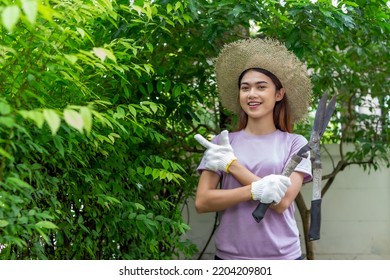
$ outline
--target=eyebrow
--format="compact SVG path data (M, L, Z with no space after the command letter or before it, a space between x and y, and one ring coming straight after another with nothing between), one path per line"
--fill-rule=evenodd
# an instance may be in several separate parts
M254 83L255 85L264 84L268 84L268 82L264 81L258 81ZM247 82L242 82L241 81L240 86L244 85L248 85L251 83Z

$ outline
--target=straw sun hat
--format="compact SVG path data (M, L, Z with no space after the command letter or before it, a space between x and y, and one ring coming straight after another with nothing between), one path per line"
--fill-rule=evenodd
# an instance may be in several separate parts
M267 70L274 74L281 82L286 91L286 97L291 110L291 119L293 123L303 120L308 110L311 98L312 88L311 82L306 69L301 61L281 43L272 39L247 39L231 43L224 46L215 62L215 69L218 88L221 102L224 107L234 113L239 113L240 107L238 99L239 92L238 83L238 78L243 71L252 68L262 68Z

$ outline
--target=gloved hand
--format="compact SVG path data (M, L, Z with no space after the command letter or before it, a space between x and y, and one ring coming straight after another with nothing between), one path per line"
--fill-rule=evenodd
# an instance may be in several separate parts
M252 200L258 200L263 203L268 203L266 204L273 203L278 204L284 196L288 188L291 184L290 178L282 175L277 175L273 174L264 177L261 179L252 183L251 186Z
M225 130L221 132L220 139L220 145L215 144L210 142L198 133L194 137L199 143L207 149L204 154L205 160L205 168L209 170L216 171L220 171L224 172L229 173L228 169L233 161L237 159L233 152L233 150L229 142L228 132L229 131Z

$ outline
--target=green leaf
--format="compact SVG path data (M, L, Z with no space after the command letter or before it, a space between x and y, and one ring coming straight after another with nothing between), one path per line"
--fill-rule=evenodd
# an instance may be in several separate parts
M133 105L128 105L128 108L132 116L135 118L137 114L137 112Z
M82 29L77 27L76 29L83 39L85 36L85 31Z
M64 57L72 64L76 63L78 59L79 58L75 55L66 55L65 53Z
M108 58L115 62L116 62L116 58L112 52L111 51L104 48L93 48L93 52L97 57L101 59L102 62L104 62L106 58Z
M135 203L136 208L138 209L145 210L145 207L142 205L138 203Z
M3 24L9 32L12 32L14 27L18 21L20 16L20 11L18 6L14 5L10 5L10 6L5 7L1 15Z
M182 7L182 5L180 1L178 1L177 3L176 1L175 8L176 11Z
M152 173L152 175L153 179L157 179L160 175L160 170L156 169L154 169Z
M43 115L42 112L41 112L34 110L30 111L22 110L18 112L26 119L30 119L34 121L39 128L42 128L43 124L45 120Z
M154 71L154 70L151 64L145 64L143 65L145 70L148 74L155 72Z
M167 13L169 14L173 9L173 8L172 4L168 3L167 6Z
M92 114L89 108L87 107L81 107L80 112L84 124L84 128L87 134L89 134L91 132L92 126Z
M37 223L36 222L36 226L40 228L53 229L59 228L55 225L55 224L49 221L41 221Z
M9 182L10 182L18 186L28 189L32 189L32 186L29 184L18 178L14 177L8 177L6 181Z
M5 227L10 223L8 221L4 220L0 220L0 227Z
M156 104L152 102L145 102L142 104L148 105L149 105L149 106L153 113L157 113L158 108Z
M1 155L9 159L10 160L11 160L14 158L10 155L12 154L10 154L2 148L0 148L0 155Z
M164 161L163 159L162 164L164 168L164 169L169 170L170 168L170 166L169 161L165 160Z
M101 59L102 62L104 62L106 58L107 55L106 54L105 49L101 48L93 48L93 52L97 57Z
M141 214L137 215L136 219L140 221L142 221L146 219L146 215L144 214Z
M56 135L53 139L55 146L58 150L63 158L64 155L64 148L62 144L61 138L60 137Z
M81 114L76 111L72 109L65 109L64 112L64 118L67 123L67 124L76 129L80 132L82 133L83 132L84 122L82 117Z
M9 114L11 111L11 107L8 103L0 102L0 114L3 115Z
M153 48L154 50L153 44L149 43L146 44L150 52L153 52Z
M14 118L10 117L0 117L0 123L6 127L11 128L15 125L15 121Z
M181 86L179 85L175 85L173 89L173 97L178 97L180 95L181 91Z
M150 4L146 2L145 4L144 2L144 6L145 10L144 10L149 20L152 20L153 13L151 8Z
M29 216L33 216L36 215L36 211L33 209L31 209L28 213Z
M23 216L19 218L18 221L19 224L27 224L28 222L28 218L25 216Z
M61 120L57 113L56 114L55 110L49 109L44 109L43 111L43 115L51 130L52 134L52 135L56 135L61 123Z
M38 10L38 7L37 0L21 0L22 4L22 8L29 22L33 24L35 23Z
M145 168L145 175L147 175L152 174L153 170L151 167L147 166Z

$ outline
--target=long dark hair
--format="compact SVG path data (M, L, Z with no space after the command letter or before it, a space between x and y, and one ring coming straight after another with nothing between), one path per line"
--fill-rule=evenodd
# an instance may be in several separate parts
M290 109L286 95L284 95L283 100L277 101L274 108L273 117L276 128L282 131L288 132L292 133L292 127ZM250 68L243 71L240 75L238 81L238 88L240 88L241 81L243 77L248 71L253 70L261 73L269 77L275 85L277 92L283 88L282 84L278 78L274 74L269 71L262 68ZM241 107L240 109L238 124L238 130L242 130L246 127L248 120L248 116Z

